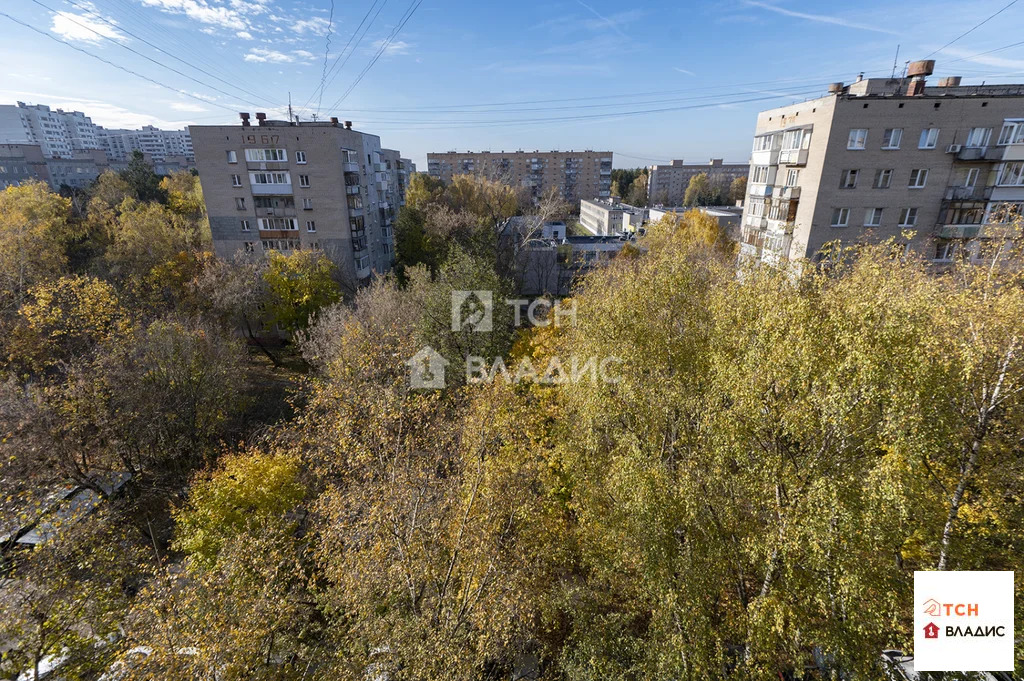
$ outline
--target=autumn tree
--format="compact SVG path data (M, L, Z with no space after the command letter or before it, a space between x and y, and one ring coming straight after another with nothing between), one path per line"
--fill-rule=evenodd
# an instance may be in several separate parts
M262 319L267 328L276 326L286 331L294 332L305 327L314 313L341 298L340 288L333 278L334 265L323 253L315 251L296 251L288 255L273 250L269 255L267 267L262 276L266 285L266 299L263 305Z
M648 176L645 172L638 175L631 183L627 197L627 204L635 206L648 206Z
M728 196L729 202L734 203L746 200L747 182L747 177L745 176L735 177L730 186Z

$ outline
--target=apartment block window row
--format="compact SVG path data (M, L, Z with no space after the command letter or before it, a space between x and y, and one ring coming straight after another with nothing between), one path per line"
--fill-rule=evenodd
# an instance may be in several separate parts
M262 240L261 242L264 251L278 250L278 251L291 250L301 250L301 242L297 240L282 240Z
M291 180L290 173L286 172L253 172L249 174L251 183L264 185L267 184L275 184L286 185L291 184Z
M883 207L865 209L863 225L866 227L876 227L881 226L884 212ZM836 207L833 211L830 223L832 227L845 227L849 225L850 208L844 207ZM912 227L916 225L918 214L918 207L901 209L899 220L899 227Z
M298 220L293 218L260 218L257 221L259 230L273 230L298 231Z
M245 149L245 155L247 162L287 162L287 150L278 148L263 148L261 149Z

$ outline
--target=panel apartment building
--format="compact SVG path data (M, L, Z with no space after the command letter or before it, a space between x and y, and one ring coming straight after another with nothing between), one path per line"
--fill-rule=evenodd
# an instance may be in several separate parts
M951 261L960 248L976 255L980 239L997 238L1006 231L1000 217L1007 202L1019 209L1024 202L1024 85L962 85L960 77L945 77L932 86L925 79L933 73L934 61L911 62L905 79L861 79L848 85L833 83L827 96L762 112L758 115L742 229L741 258L772 264L785 259L818 258L826 243L880 241L893 237L903 243L905 230L914 234L908 245L938 263Z
M354 286L366 281L372 273L390 270L394 258L393 225L399 199L398 169L389 170L389 164L400 158L398 152L380 148L380 137L351 129L351 122L292 122L266 119L266 115L258 112L256 125L250 124L249 114L241 114L242 126L190 126L190 131L217 256L228 258L239 252L289 252L299 249L321 249L336 263L344 279Z
M589 151L514 152L464 152L428 153L428 174L447 183L456 175L476 175L518 187L524 187L531 197L537 200L553 190L573 205L582 199L607 198L610 194L613 153Z
M0 105L0 143L38 145L46 157L69 157L76 151L88 150L101 148L98 136L99 126L95 125L89 117L78 111L67 112L61 109L52 110L47 105L27 105L20 101L15 105Z
M681 158L666 165L653 165L649 167L648 194L649 204L653 206L683 206L685 193L691 179L698 174L706 173L711 181L722 183L727 189L737 177L747 177L750 167L748 163L724 163L722 159L711 159L708 164L686 164Z
M155 161L163 161L172 157L182 157L190 162L194 162L194 152L192 140L187 130L164 130L151 126L145 126L139 130L98 128L98 142L112 161L129 161L134 151L138 150L149 156Z

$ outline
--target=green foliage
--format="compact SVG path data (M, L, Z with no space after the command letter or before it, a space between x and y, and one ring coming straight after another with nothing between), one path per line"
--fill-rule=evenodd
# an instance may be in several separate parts
M730 203L734 203L740 201L745 201L746 197L747 186L748 180L746 176L741 176L735 178L731 184L729 190L728 198Z
M132 195L139 200L145 202L158 202L163 203L167 201L167 193L161 185L161 177L156 174L151 164L146 161L142 152L135 150L125 170L118 174L130 189Z
M287 331L292 332L305 328L314 314L322 308L340 300L340 288L333 278L334 265L324 254L314 251L296 251L288 256L275 251L270 253L268 267L262 275L267 287L267 298L264 304L264 323L267 328L275 326Z
M648 174L642 173L633 180L628 191L626 203L635 206L648 206Z
M300 480L299 460L286 454L253 451L222 457L216 469L197 478L190 487L187 505L175 513L177 528L175 547L188 555L195 566L212 567L224 545L248 530L277 521L296 508L305 497L306 489Z
M731 187L726 187L719 176L710 177L707 173L700 173L691 177L684 196L684 205L689 207L719 205L725 204L730 195Z

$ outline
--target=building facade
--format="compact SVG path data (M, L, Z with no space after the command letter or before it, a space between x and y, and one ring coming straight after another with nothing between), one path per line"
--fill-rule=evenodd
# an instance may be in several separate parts
M1024 204L1024 85L962 85L959 77L941 78L934 87L925 82L934 69L934 61L912 62L905 79L862 79L849 85L835 83L827 96L762 112L758 116L742 230L741 258L773 264L785 259L820 258L825 244L879 241L894 238L939 263L951 261L960 248L976 255L981 240L997 238L1007 230L1001 214L1006 203L1017 208Z
M97 132L99 144L112 161L126 161L130 159L134 151L140 151L148 155L156 162L161 162L170 157L183 157L190 162L194 162L194 151L191 137L187 130L164 130L151 126L144 126L141 130L109 129L99 127Z
M77 190L87 189L104 171L120 172L128 166L128 162L111 162L103 150L98 149L74 151L65 156L51 157L44 154L41 146L37 144L0 144L0 189L33 180L46 182L55 192L65 187ZM143 160L151 165L156 174L163 175L191 169L194 164L183 157L168 157L161 161L154 161L145 154Z
M344 280L356 287L374 273L390 270L394 257L393 223L398 199L397 169L387 167L400 155L381 148L379 136L353 130L350 123L273 121L258 113L256 125L243 113L242 126L191 126L189 130L195 147L196 160L217 256L228 258L239 252L293 251L299 249L321 249L337 265Z
M747 177L750 167L747 163L724 163L722 159L711 159L708 164L687 164L680 158L667 165L653 165L649 167L648 194L649 206L683 206L686 191L691 179L698 174L706 173L712 183L720 183L727 189L736 178Z
M580 200L580 224L593 234L601 236L610 235L614 236L627 232L632 232L643 223L646 217L646 210L618 202L611 199Z
M66 112L61 109L52 110L46 105L28 105L18 101L16 105L0 105L0 143L15 144L31 144L38 145L48 157L63 157L70 156L76 151L98 149L100 145L98 135L98 128L89 117L78 111Z
M613 152L588 151L575 151L527 152L452 152L428 154L428 174L447 183L456 175L476 175L524 189L535 201L553 191L573 205L581 199L605 198L610 196Z

